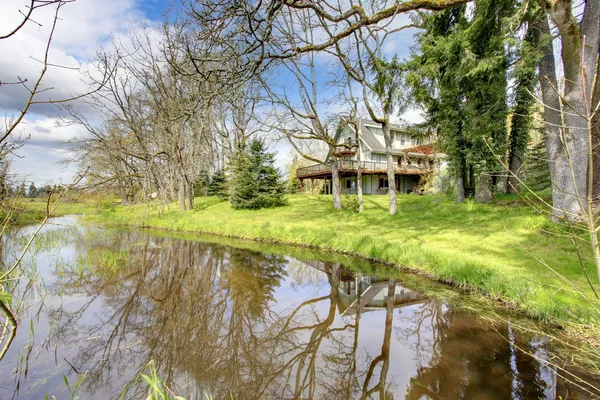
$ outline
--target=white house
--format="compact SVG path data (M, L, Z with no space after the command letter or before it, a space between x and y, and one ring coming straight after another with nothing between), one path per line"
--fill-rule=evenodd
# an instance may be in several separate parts
M355 130L351 124L347 124L340 129L335 138L337 145L337 164L341 183L344 193L355 194L358 162L360 162L362 177L362 188L363 194L387 194L389 187L383 131L380 124L370 120L362 119L360 124L357 144ZM446 156L436 150L433 144L427 143L421 143L415 138L408 134L408 128L393 123L391 127L392 141L392 155L395 168L396 189L398 193L408 194L414 191L422 175L430 172L435 168L439 168ZM296 174L302 183L307 180L322 179L326 180L326 192L331 194L331 173L333 157L330 153L328 162L297 169Z

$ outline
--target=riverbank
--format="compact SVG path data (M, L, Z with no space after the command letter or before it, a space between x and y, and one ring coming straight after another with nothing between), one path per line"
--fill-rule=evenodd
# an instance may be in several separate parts
M37 198L20 198L16 200L9 200L7 204L10 209L10 214L9 225L14 226L20 226L39 223L43 220L46 215L47 209L47 199ZM58 204L51 216L56 217L72 214L86 214L99 212L101 208L98 200L84 202L64 201ZM7 215L7 211L5 210L0 213L0 220L4 220Z
M533 209L510 198L497 199L491 206L469 203L458 205L445 196L399 196L399 213L391 218L387 213L387 196L365 196L365 211L361 215L333 210L329 196L290 196L288 206L259 210L235 210L226 202L213 198L197 198L195 210L183 212L174 205L167 207L154 203L126 207L114 206L88 216L88 221L102 224L157 228L183 232L199 232L255 240L305 246L345 253L387 262L469 290L488 295L539 320L562 325L597 325L600 319L592 306L549 269L534 258L543 259L554 269L577 285L591 299L593 295L587 286L573 246L569 239L546 233L554 228L543 217L535 214ZM597 282L594 266L588 262L587 267L592 279Z

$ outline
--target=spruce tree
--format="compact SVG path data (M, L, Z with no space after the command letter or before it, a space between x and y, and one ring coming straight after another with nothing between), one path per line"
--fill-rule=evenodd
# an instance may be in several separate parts
M230 201L234 209L255 209L279 206L285 204L284 194L285 190L285 184L278 169L274 167L275 153L268 152L263 141L255 139L247 146L242 146L236 150L231 160L232 183Z
M227 200L229 196L227 184L227 178L223 170L219 170L214 173L209 182L207 188L207 196L214 196L218 197L222 200Z

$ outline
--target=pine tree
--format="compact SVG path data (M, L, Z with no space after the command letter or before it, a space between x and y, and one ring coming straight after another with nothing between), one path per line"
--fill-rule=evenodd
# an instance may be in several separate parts
M541 142L530 148L527 152L523 167L523 181L529 189L536 191L547 189L551 187L551 180L550 171L548 167L548 158L544 142Z
M232 183L230 202L235 209L253 209L273 207L285 204L284 194L285 190L285 184L278 169L274 167L275 153L268 152L263 141L254 139L247 148L243 146L237 149L231 161Z
M219 170L214 173L209 182L207 188L207 196L214 196L218 197L222 200L227 200L229 196L227 182L227 178L223 170Z

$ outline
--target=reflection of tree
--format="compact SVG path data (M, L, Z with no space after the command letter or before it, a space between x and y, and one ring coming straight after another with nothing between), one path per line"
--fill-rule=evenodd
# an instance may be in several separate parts
M416 359L417 371L408 384L407 399L468 398L487 393L497 397L544 397L550 389L547 371L516 348L523 347L536 353L535 343L525 342L500 325L491 329L474 314L452 308L439 301L431 301L390 278L363 276L344 269L337 263L314 263L315 270L320 270L321 282L308 286L319 289L319 294L282 309L276 292L287 275L288 258L224 246L170 239L148 238L138 233L127 232L86 243L84 247L96 252L127 250L129 257L123 267L112 273L106 268L92 268L83 275L75 272L63 278L56 289L71 295L83 295L88 301L76 310L58 306L50 312L55 325L53 341L77 347L77 356L70 362L80 371L89 371L84 384L89 392L103 392L112 387L117 395L124 380L132 379L149 360L154 359L159 377L178 394L196 397L207 388L215 398L325 398L329 399L394 398L392 344L409 348ZM381 343L365 340L358 330L362 324L364 328L384 334ZM372 312L381 325L369 327L363 323L365 312ZM143 388L131 388L126 398L144 398ZM375 357L363 356L373 344L381 348Z
M386 381L389 368L390 356L390 346L395 298L396 283L390 279L388 283L384 339L382 345L381 354L372 360L369 366L365 380L362 389L361 399L369 398L374 393L379 392L380 399L394 399L391 394L386 393ZM381 368L378 382L373 387L369 388L370 381L374 373L376 366L381 362Z
M404 324L411 329L398 329L399 338L412 344L420 365L415 376L410 379L406 399L470 399L479 396L483 398L546 398L548 391L553 391L556 382L550 373L535 360L517 349L517 347L535 352L535 342L524 342L517 338L508 326L499 324L491 327L471 312L451 309L438 302L433 301L422 305L406 318L412 319L411 323Z
M119 249L120 243L138 243L130 251L129 263L114 277L95 274L66 278L61 288L66 294L86 294L90 300L75 312L59 308L51 312L56 323L55 339L60 342L70 338L74 344L84 338L96 338L80 342L77 358L72 363L91 373L86 381L88 391L110 388L114 378L121 376L133 376L150 358L155 360L159 374L169 386L193 394L209 388L215 397L253 398L258 395L277 396L284 392L294 397L313 397L316 389L317 362L322 344L330 334L347 328L331 328L336 313L338 265L328 264L329 295L309 300L280 315L270 310L276 288L285 274L282 267L287 261L282 257L193 242L156 239L141 241L135 233L125 233L114 238L113 248ZM87 324L85 320L101 297L104 307L100 313L101 323ZM325 316L321 312L320 303L327 304ZM141 397L142 392L128 394ZM184 382L182 376L192 382Z

